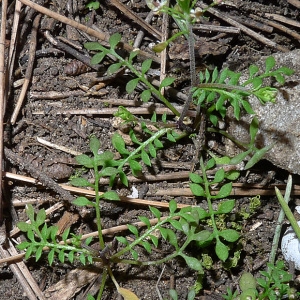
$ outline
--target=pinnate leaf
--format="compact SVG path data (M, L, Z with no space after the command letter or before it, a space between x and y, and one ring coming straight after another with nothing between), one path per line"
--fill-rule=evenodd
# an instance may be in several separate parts
M94 164L93 159L92 159L88 156L84 154L83 154L76 156L75 159L79 164L85 166L87 168L93 168Z
M240 235L236 230L230 229L226 229L224 230L220 232L219 231L219 236L220 236L226 240L226 241L230 242L234 242L238 240L240 236Z
M114 191L108 191L104 193L101 198L108 200L117 201L121 200L120 199L118 194Z
M137 78L130 80L126 85L126 92L129 94L131 94L135 89L139 81L139 78Z
M222 186L216 196L212 197L218 199L225 198L230 195L230 194L232 190L232 183L230 183L232 182L228 183Z
M228 257L229 256L228 247L224 244L218 239L217 240L215 248L215 251L217 255L220 260L225 261Z
M87 179L83 178L73 178L70 182L73 186L80 187L91 187L93 186Z
M111 35L109 39L109 43L112 49L114 49L121 40L121 35L120 33L116 33L112 35Z
M233 209L235 205L235 200L226 200L228 201L221 202L218 208L217 213L223 214L230 213Z
M201 262L199 260L194 257L190 257L182 253L180 255L183 257L189 267L192 269L200 272L203 271Z
M79 196L81 197L78 197L72 202L74 205L81 206L93 205L93 202L92 202L85 197L83 196Z

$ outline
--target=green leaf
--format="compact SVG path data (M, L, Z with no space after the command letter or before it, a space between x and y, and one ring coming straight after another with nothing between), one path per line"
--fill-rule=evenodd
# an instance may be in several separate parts
M115 149L122 155L129 155L130 153L126 148L124 139L123 139L121 135L117 133L114 133L112 137L112 144Z
M125 185L127 188L128 184L128 180L126 174L122 171L120 172L119 173L119 177L123 185Z
M94 164L93 158L92 160L89 156L88 156L84 154L82 154L77 156L76 155L75 159L79 164L85 166L87 168L93 168Z
M35 250L35 248L33 244L30 244L26 251L25 256L25 260L28 260L31 255Z
M119 106L117 112L114 113L114 116L119 117L123 119L125 121L131 122L132 121L136 121L136 119L134 115L128 110L124 107L123 106Z
M249 77L250 79L253 78L254 75L259 71L259 67L255 65L250 65L249 68Z
M207 230L201 230L203 231L198 232L192 236L193 240L200 242L208 241L211 236L211 232Z
M146 241L141 241L141 244L145 249L148 253L151 253L152 251L150 243Z
M134 78L136 79L133 79L128 82L127 81L126 88L126 92L129 94L131 94L135 89L139 81L139 78Z
M158 148L163 148L163 144L162 143L159 139L155 139L154 141L154 145Z
M39 210L36 216L36 225L37 227L45 223L46 215L46 213L44 209L40 209L42 210Z
M118 195L115 191L108 191L106 192L100 197L107 200L117 201L121 200L120 199Z
M230 194L232 190L232 183L230 183L232 182L228 183L222 186L220 190L215 197L214 195L213 198L218 199L225 198L230 195Z
M26 232L32 228L32 224L31 224L24 222L19 222L18 221L17 226L22 232Z
M186 262L189 267L194 270L201 272L203 272L202 266L201 262L197 259L193 257L190 257L182 253L180 253L180 256L182 256Z
M125 246L129 245L129 243L125 237L120 236L116 236L117 241L120 243L124 244Z
M29 229L27 232L27 236L30 241L35 242L35 235L32 229Z
M142 73L143 74L144 74L150 69L152 62L152 60L150 59L145 59L147 60L143 61L141 69Z
M16 248L20 250L24 250L29 247L29 245L32 243L25 241L23 242L19 243L21 244L16 245Z
M74 251L70 251L68 254L68 259L72 264L74 260Z
M83 196L79 196L81 197L78 197L74 200L72 202L74 205L81 206L94 205L94 203L89 200L85 197Z
M149 90L144 90L141 94L140 96L142 101L144 102L148 102L151 97L151 91Z
M152 226L151 225L150 222L148 218L144 216L138 216L138 217L140 220L141 221L146 225L148 229Z
M48 260L50 267L52 265L54 260L55 250L53 247L49 252L48 255Z
M34 209L32 205L30 204L28 204L26 209L26 213L28 217L32 224L35 222L34 215Z
M98 1L92 1L88 3L87 3L85 7L89 9L90 10L95 10L99 9L100 5L100 2Z
M229 200L222 202L219 204L217 212L221 214L225 214L230 213L233 209L235 205L235 200Z
M214 83L216 80L218 76L218 72L219 74L217 67L215 67L213 71L212 76L211 82Z
M43 251L43 246L39 246L37 249L36 253L35 254L36 258L36 262L40 259Z
M153 207L150 206L149 208L151 212L156 218L160 219L161 215L161 213L157 208Z
M215 249L215 251L217 255L220 260L225 261L228 257L229 256L228 247L224 244L218 239L217 238Z
M168 132L167 135L167 139L170 141L175 143L176 141L176 140L172 134Z
M248 272L244 272L246 273L243 273L239 281L239 284L241 291L245 291L249 289L255 289L256 287L256 280L252 274Z
M141 156L142 160L146 165L151 166L151 161L149 157L149 156L145 150L142 150L141 152Z
M203 187L198 184L194 183L190 183L189 185L192 192L195 196L204 197L206 196L205 192L203 188Z
M135 51L131 51L129 57L128 61L129 61L131 64L133 60L139 53L139 51L137 50L133 50Z
M194 207L193 210L195 210L197 212L199 220L201 220L209 216L208 212L204 209L200 207Z
M120 63L117 63L110 65L107 70L107 75L109 75L113 74L119 70L121 68L122 64Z
M200 184L204 182L202 177L198 174L194 173L190 173L189 176L190 180L194 183L196 183Z
M226 241L230 242L234 242L238 240L240 236L240 235L236 230L230 229L226 229L219 232L219 236L220 236L226 240Z
M138 238L138 234L139 236L138 231L138 230L134 225L128 224L127 225L128 229Z
M87 179L83 178L74 178L70 181L71 185L78 187L93 187L93 183L92 185Z
M84 46L87 50L94 51L102 51L104 47L99 43L97 42L88 42L84 44Z
M172 289L170 289L169 292L169 294L172 300L178 300L178 294L176 290Z
M175 200L171 200L169 204L169 206L170 214L173 215L177 209L177 202Z
M240 172L237 170L231 170L227 172L226 173L226 179L234 181L235 180L240 176Z
M215 174L214 178L213 183L219 183L223 181L225 177L225 173L224 169L219 169Z
M70 231L70 227L69 227L65 229L62 235L62 240L65 241L66 241L69 235Z
M158 242L159 242L157 237L153 235L149 235L150 238L152 242L155 247L158 247Z
M100 142L95 136L91 136L89 144L90 149L94 155L95 156L97 155L100 148Z
M180 231L184 231L183 230L181 223L179 221L171 219L169 222L174 228Z
M140 163L134 160L130 160L129 163L129 165L133 173L136 174L142 170L142 166L139 164Z
M79 256L79 260L82 264L83 265L87 264L86 263L86 258L84 254L82 252Z
M160 90L164 87L170 86L175 80L176 79L171 77L168 77L164 78L160 84L159 89Z
M163 238L166 240L173 246L177 249L178 247L178 239L175 233L171 229L167 228L160 227L159 229Z
M109 39L109 43L112 49L116 49L115 48L121 40L121 35L120 33L116 33L112 35L111 35Z
M156 154L157 154L156 150L153 144L151 143L150 142L148 146L149 154L154 158L156 158Z
M138 259L138 252L132 249L130 249L131 254L133 258L133 259L137 261Z
M266 70L265 68L265 73L267 73L274 67L276 63L274 57L271 56L267 58L265 62Z
M58 254L58 258L61 263L64 263L65 257L64 253L64 249L61 249Z
M236 165L243 161L247 156L251 153L252 149L248 149L247 151L240 153L231 159L230 162L231 165Z
M94 55L93 56L91 59L91 61L90 61L92 65L95 65L101 63L104 58L106 55L106 51L102 51L105 49L102 48L101 50L102 52L97 53Z
M208 170L214 167L215 166L215 162L214 158L211 158L207 163L205 167L205 170Z
M112 167L107 167L103 169L102 169L100 173L100 176L103 177L108 177L118 174L118 170L116 168Z
M263 157L266 153L267 152L273 147L273 145L269 145L255 152L255 153L248 162L245 167L245 171L246 170L250 168L263 158Z

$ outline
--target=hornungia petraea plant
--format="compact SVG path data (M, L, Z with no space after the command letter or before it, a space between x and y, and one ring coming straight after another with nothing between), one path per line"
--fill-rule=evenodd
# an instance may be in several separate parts
M61 262L78 260L83 264L92 264L102 261L102 280L97 299L101 299L108 276L112 279L119 293L126 299L137 299L131 291L121 288L113 276L114 265L119 263L146 266L163 264L179 257L192 269L203 275L204 270L200 257L191 256L187 248L191 245L201 248L213 247L216 257L223 262L228 260L240 236L239 232L232 228L224 228L218 224L217 218L232 213L236 201L228 198L232 190L231 182L239 176L238 171L225 171L222 167L218 169L213 178L209 179L206 173L217 165L228 164L237 164L250 155L246 168L253 166L269 148L257 149L254 145L259 126L258 120L254 117L249 128L250 142L246 144L238 143L245 151L233 158L226 157L205 159L202 151L200 158L200 172L191 173L190 178L191 182L190 187L194 195L207 201L208 208L204 209L198 206L177 209L177 204L173 199L169 205L169 211L163 216L162 212L153 206L149 208L152 215L157 219L154 226L146 216L139 216L140 221L144 223L146 229L142 230L128 223L128 229L135 238L130 240L123 236L115 237L119 244L119 249L113 251L102 234L100 201L119 201L119 195L112 190L100 194L99 178L108 177L112 188L117 177L127 187L129 183L127 175L129 171L137 177L143 170L143 165L150 166L158 151L162 151L168 142L175 143L183 137L189 137L190 131L178 131L178 121L168 120L165 114L160 121L154 113L150 120L146 120L132 114L124 107L120 107L116 115L126 122L140 125L144 134L142 139L135 134L133 125L128 134L136 148L128 148L122 136L116 133L112 137L111 141L115 151L106 151L100 154L101 144L95 136L90 137L90 148L92 155L81 155L75 158L79 164L94 173L94 183L82 177L73 178L70 183L75 186L92 188L95 192L95 198L91 199L81 196L75 199L73 204L79 206L89 206L95 209L100 252L96 254L87 247L92 241L91 237L83 242L82 236L72 233L68 228L61 236L57 236L57 227L46 223L45 211L41 210L35 213L33 206L28 206L26 212L31 223L19 222L18 227L27 234L28 240L18 245L18 249L26 251L26 259L33 255L38 261L45 252L50 265L56 260ZM264 84L266 78L271 78L282 85L285 81L284 76L292 74L292 70L284 67L276 68L274 57L267 58L264 71L253 65L249 67L249 79L241 84L239 74L226 69L221 71L216 69L212 72L206 71L199 74L199 79L197 83L193 62L193 51L190 51L191 63L191 80L192 84L189 99L181 114L162 93L162 89L173 84L174 78L166 77L157 88L146 77L152 65L152 60L145 60L141 65L140 71L136 66L135 59L139 52L138 50L132 52L125 58L118 53L118 48L121 41L121 35L117 33L110 36L108 48L96 42L85 44L86 49L96 52L91 60L93 64L101 63L108 55L116 60L107 70L107 74L112 74L124 66L132 76L126 85L126 91L130 95L140 84L144 89L140 96L142 101L147 102L154 96L162 102L175 116L179 117L179 128L192 101L206 117L205 133L217 132L232 139L228 134L216 128L218 121L224 119L229 105L233 108L235 118L239 119L242 111L255 115L247 99L253 95L262 103L275 102L277 89ZM203 12L194 8L195 3L187 0L182 1L178 0L175 7L160 6L160 10L171 15L177 23L181 31L187 38L192 50L193 40L191 25ZM162 238L172 248L172 252L159 260L151 260L152 249L159 248L161 243L154 232L158 230ZM149 260L139 260L138 247L143 248L149 255ZM212 190L215 185L222 187L217 193ZM119 153L119 159L115 159L115 152ZM191 131L197 126L192 124ZM87 299L95 299L90 295ZM168 42L161 46L167 47ZM218 206L213 204L218 201ZM174 40L177 36L170 38Z

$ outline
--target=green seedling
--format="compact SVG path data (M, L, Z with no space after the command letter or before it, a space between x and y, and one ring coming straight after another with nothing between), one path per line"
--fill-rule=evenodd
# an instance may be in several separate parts
M223 295L223 298L227 300L262 300L266 299L273 300L290 299L294 299L300 294L296 292L294 288L290 287L289 283L292 278L291 274L284 270L284 261L279 261L274 265L268 262L267 266L269 271L259 271L263 277L256 278L250 273L243 273L239 281L239 284L241 292L240 295L237 290L233 293L228 287L227 291L227 295Z

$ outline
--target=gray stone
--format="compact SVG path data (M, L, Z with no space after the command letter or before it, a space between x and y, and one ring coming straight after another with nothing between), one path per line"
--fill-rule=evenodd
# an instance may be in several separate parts
M250 97L249 101L257 115L260 123L256 147L261 148L269 145L274 144L273 148L263 157L275 165L292 173L300 174L300 50L295 50L288 53L278 53L273 55L276 61L276 67L285 66L292 69L296 72L291 76L286 77L286 83L280 87L276 84L274 86L279 88L276 103L269 103L262 105L258 99ZM249 132L248 130L252 117L247 116L243 116L240 121L233 121L232 117L228 116L229 127L228 132L238 139L245 142L249 142ZM263 58L256 63L262 69L264 69L264 63L266 58ZM242 82L246 80L247 72L240 77Z

